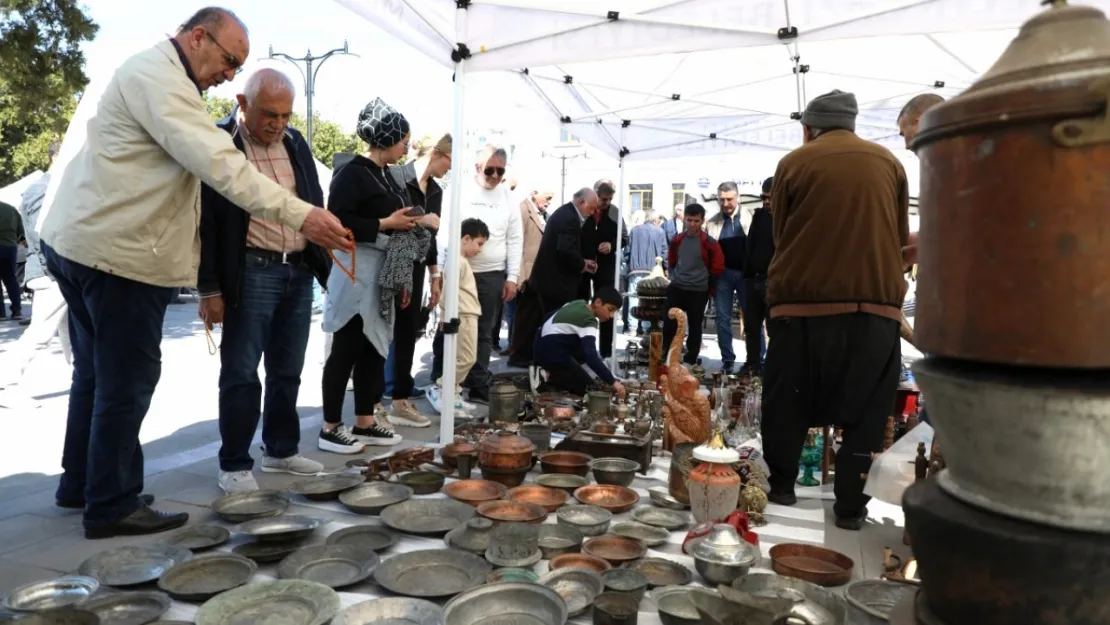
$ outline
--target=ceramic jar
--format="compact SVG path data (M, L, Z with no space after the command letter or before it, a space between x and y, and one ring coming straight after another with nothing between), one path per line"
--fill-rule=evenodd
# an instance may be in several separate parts
M716 432L707 444L697 447L693 452L693 459L701 463L691 469L687 483L689 501L694 518L698 522L710 522L723 520L737 508L742 481L731 465L739 461L739 454L734 450L726 447L720 432Z

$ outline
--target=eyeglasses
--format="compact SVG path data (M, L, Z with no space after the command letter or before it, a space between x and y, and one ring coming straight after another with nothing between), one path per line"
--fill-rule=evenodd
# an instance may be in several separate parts
M506 172L506 168L502 167L486 167L483 172L486 177L495 177L493 176L502 177Z
M206 35L210 41L218 47L222 51L225 62L230 70L233 70L237 75L243 71L242 62L228 51L211 33L206 31Z

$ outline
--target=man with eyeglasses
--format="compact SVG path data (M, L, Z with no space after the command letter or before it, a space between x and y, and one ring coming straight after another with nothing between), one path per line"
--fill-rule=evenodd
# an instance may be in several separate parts
M325 248L354 249L335 215L304 201L255 168L235 146L230 135L213 125L201 96L206 89L233 79L250 51L247 32L241 21L226 9L205 8L184 23L175 36L129 58L115 71L101 92L86 92L71 122L42 207L41 250L68 306L74 362L61 480L55 497L59 507L83 509L86 538L159 533L186 524L188 515L159 512L150 507L153 498L142 494L144 469L139 432L161 373L161 338L167 306L178 288L195 286L200 256L199 222L201 182L255 217L287 227Z
M457 192L462 193L460 221L470 218L479 219L488 226L490 234L480 253L469 260L475 279L482 312L478 324L478 338L477 359L466 380L456 382L469 389L470 402L489 403L489 363L493 346L492 333L501 306L515 299L523 249L523 231L519 205L511 200L509 186L500 184L506 173L507 151L499 146L487 145L477 153L474 178L460 180ZM432 380L439 379L443 371L442 352L442 333L437 333L433 346L433 363ZM448 246L445 238L441 238L438 246L439 266L444 266ZM430 393L428 398L434 409L441 411L441 398ZM446 227L440 231L440 237L446 237Z

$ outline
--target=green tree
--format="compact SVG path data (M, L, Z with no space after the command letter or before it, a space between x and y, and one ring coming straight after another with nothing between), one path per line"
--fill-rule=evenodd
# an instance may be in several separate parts
M84 70L85 59L79 45L94 38L99 29L83 10L78 0L0 0L0 187L38 169L46 169L48 162L48 145L63 133L74 110L80 93L89 82Z
M361 150L361 142L355 134L345 132L337 123L321 119L319 114L314 113L312 150L315 158L330 168L335 154L357 152ZM210 115L216 120L222 119L230 114L235 104L233 100L216 96L205 95L206 106ZM303 133L306 131L305 117L295 113L290 121L290 125Z

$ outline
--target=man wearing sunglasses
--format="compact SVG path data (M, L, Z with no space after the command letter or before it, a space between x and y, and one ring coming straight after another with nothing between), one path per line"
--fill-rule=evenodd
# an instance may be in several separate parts
M488 368L493 346L492 332L501 306L515 299L523 249L523 231L519 204L512 201L508 185L501 184L506 172L507 152L499 146L487 145L477 153L474 178L460 180L458 191L463 194L460 204L460 220L471 218L479 219L488 226L490 234L480 253L469 260L475 276L479 301L482 311L479 321L477 359L466 380L458 382L469 390L469 398L471 402L488 403L490 374ZM432 379L438 379L442 372L442 334L437 334L433 347L433 364ZM446 260L447 240L441 239L438 246L440 267ZM445 236L445 228L439 232Z
M304 201L255 168L235 146L230 135L212 124L201 96L206 89L233 79L250 51L246 29L234 15L223 9L206 7L185 22L175 36L125 60L101 89L86 91L71 122L44 199L40 248L68 306L74 362L61 480L55 497L60 507L83 509L86 538L158 533L186 524L189 515L155 511L142 493L144 468L139 433L160 376L163 321L172 296L182 287L195 287L200 256L199 222L201 182L257 218L285 226L327 249L354 249L335 215Z

